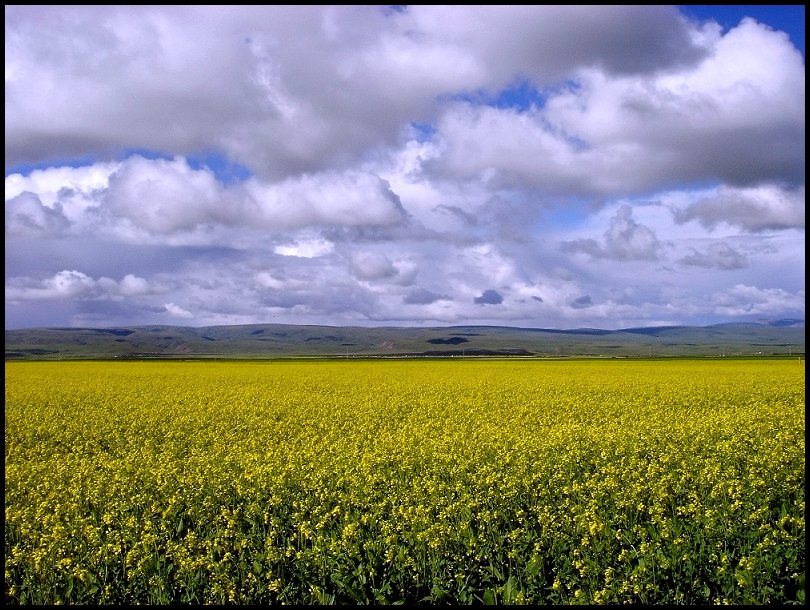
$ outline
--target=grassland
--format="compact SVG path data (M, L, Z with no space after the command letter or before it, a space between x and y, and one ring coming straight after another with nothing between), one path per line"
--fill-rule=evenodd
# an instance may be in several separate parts
M5 600L7 604L252 603L517 603L780 604L805 602L805 394L803 362L792 360L565 361L448 359L435 361L123 362L7 362L5 393Z
M767 324L724 324L704 327L676 326L608 330L598 329L553 329L492 326L459 326L436 328L370 327L344 327L268 324L206 327L144 326L109 328L50 328L7 330L5 334L6 360L135 359L176 359L205 358L274 359L286 357L341 357L345 358L455 356L613 357L630 358L665 357L790 356L804 353L804 320L782 320Z

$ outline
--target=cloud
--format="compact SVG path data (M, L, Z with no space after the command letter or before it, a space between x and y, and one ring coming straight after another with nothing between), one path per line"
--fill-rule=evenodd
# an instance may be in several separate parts
M724 316L741 316L739 315L769 317L774 308L781 309L788 303L796 311L803 311L805 305L804 296L804 291L798 294L792 294L777 288L763 289L744 284L737 284L730 289L710 295L710 300L715 312Z
M575 309L582 309L592 307L593 303L592 299L590 295L584 295L574 299L570 302L570 306Z
M419 288L411 291L403 297L403 303L410 305L425 305L434 303L443 300L452 300L451 296L439 294L423 288Z
M525 112L463 103L448 107L439 120L437 132L444 154L432 162L436 169L466 180L488 171L493 180L506 185L530 184L553 195L568 194L590 197L643 193L664 184L722 181L743 187L769 182L797 185L803 183L804 67L801 54L776 33L749 19L723 37L712 31L694 33L713 49L696 64L651 75L616 76L592 67L576 69L565 83L548 87L544 105Z
M33 295L38 295L38 298L58 298L79 297L86 296L94 291L96 284L94 280L83 273L75 270L58 272L55 276L44 281L41 288L36 292L30 293Z
M50 277L40 280L24 277L15 277L10 279L6 285L6 299L18 302L42 300L93 299L120 298L148 294L154 290L145 279L128 273L119 283L107 277L102 277L95 279L82 272L75 270L63 270Z
M323 256L333 251L333 244L323 239L299 239L290 244L276 246L273 251L284 256L291 256L309 258Z
M603 245L592 239L583 239L562 243L563 251L574 252L581 251L595 258L606 258L616 260L635 260L640 259L655 260L660 247L659 241L653 232L648 228L635 222L632 217L632 208L628 205L622 205L612 219L609 228L606 232Z
M129 241L174 242L177 236L191 236L191 243L219 242L229 231L240 229L269 231L279 233L314 227L383 227L405 222L407 215L399 199L384 179L364 171L330 172L270 183L255 179L229 186L220 183L209 168L194 169L185 158L148 159L136 154L121 163L96 165L88 169L67 171L63 168L40 170L27 177L16 174L6 177L6 193L20 193L6 202L7 232L22 234L65 231L69 223L76 234L105 232ZM50 202L46 207L34 192L23 189L39 186Z
M352 256L351 265L357 277L363 280L371 281L385 279L389 279L397 275L398 271L386 256L378 254L366 252L361 252Z
M392 261L385 255L378 252L360 250L349 254L349 266L354 276L364 282L394 282L401 285L411 285L418 273L418 266L407 260Z
M171 317L185 319L189 319L194 317L194 314L187 310L173 303L165 303L165 310Z
M329 172L317 175L309 175L275 184L269 184L251 180L246 186L250 206L245 216L269 229L278 228L283 229L319 225L358 227L389 226L405 221L405 212L399 199L385 180L376 175L360 171L348 171L343 173Z
M748 266L748 261L746 256L735 250L725 242L718 242L709 245L707 251L701 252L693 249L693 253L678 260L684 265L727 270L741 269Z
M14 197L5 201L5 229L6 235L52 235L61 233L69 226L69 222L63 213L61 207L58 203L52 208L43 205L38 195L30 192L25 191Z
M193 170L184 159L165 160L161 159L150 160L135 155L121 165L110 177L108 190L104 194L102 213L129 220L137 227L152 233L164 234L193 229L211 219L227 219L227 213L222 209L228 202L222 202L221 188L211 172L206 170Z
M491 289L487 289L478 297L474 298L474 304L484 305L493 304L495 305L503 303L503 297L495 290Z
M292 7L118 6L78 7L6 7L6 40L7 108L16 119L6 131L6 157L13 164L55 156L72 157L125 147L168 151L172 156L216 148L264 177L315 172L361 158L369 147L396 141L401 125L416 116L428 121L436 106L436 94L502 87L519 73L542 81L562 79L579 66L597 66L617 74L636 74L692 64L708 50L673 7L468 7L415 5L394 13L377 6ZM583 34L575 39L567 34L573 27Z
M268 180L345 168L365 158L371 148L397 146L405 123L434 121L445 149L443 165L467 176L491 169L560 190L578 186L582 192L609 192L691 174L691 180L727 175L737 181L761 180L763 175L803 179L803 166L794 160L804 137L793 128L804 117L803 58L780 34L748 19L722 37L717 26L696 27L671 7L514 6L496 7L413 6L394 14L377 7L126 7L51 7L7 8L7 111L16 119L7 126L6 158L12 164L131 148L166 151L171 156L215 150ZM547 98L544 106L528 113L439 103L465 93L500 90L524 77ZM754 141L769 141L769 146L751 146ZM206 60L199 62L201 40Z
M738 285L759 291L755 309L777 317L802 317L804 284L804 57L785 34L748 18L730 29L685 18L676 6L291 6L6 6L6 324L165 324L172 311L193 325L274 322L370 325L446 323L584 327L723 321L747 316Z
M741 189L722 187L712 194L695 202L683 209L674 211L675 221L682 224L695 219L710 230L722 223L737 226L746 231L754 233L794 228L803 230L805 226L805 188L788 189L772 185L762 185L755 188Z
M132 274L126 274L120 283L119 287L121 294L125 296L134 296L148 294L151 290L149 283L144 278L138 277Z

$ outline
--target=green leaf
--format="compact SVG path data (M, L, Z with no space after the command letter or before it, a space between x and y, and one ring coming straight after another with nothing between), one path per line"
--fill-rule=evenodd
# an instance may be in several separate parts
M504 602L508 604L512 603L514 596L514 580L512 576L510 576L502 589L503 596Z

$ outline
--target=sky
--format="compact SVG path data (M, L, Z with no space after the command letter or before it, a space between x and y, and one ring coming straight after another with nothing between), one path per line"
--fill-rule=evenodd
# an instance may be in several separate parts
M563 329L715 324L805 318L805 94L804 5L638 6L519 5L141 6L5 6L5 328L164 325L194 326L273 323L361 326L493 325Z

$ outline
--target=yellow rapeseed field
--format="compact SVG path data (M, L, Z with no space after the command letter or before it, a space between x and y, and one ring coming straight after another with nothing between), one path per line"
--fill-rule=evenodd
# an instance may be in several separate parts
M129 362L6 362L5 395L5 603L57 603L502 603L569 604L620 603L677 604L804 603L805 562L805 363L794 360L571 361L458 359L429 361Z

